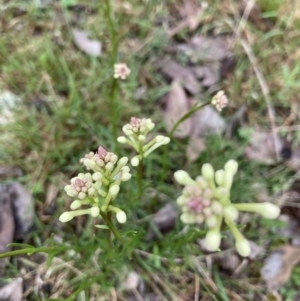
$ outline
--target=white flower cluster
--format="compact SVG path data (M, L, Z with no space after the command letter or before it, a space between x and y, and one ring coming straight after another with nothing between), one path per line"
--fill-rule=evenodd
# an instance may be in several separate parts
M218 111L222 111L222 109L226 107L228 104L228 100L224 92L225 91L219 91L213 98L211 102L211 104L215 106Z
M131 71L127 66L125 63L118 63L114 65L114 78L119 79L117 78L121 78L122 80L126 79L126 78L131 72Z
M107 152L104 148L100 146L96 154L91 152L79 161L89 170L91 170L95 173L81 173L76 177L71 179L71 184L65 186L65 191L69 196L77 198L71 205L72 211L64 212L59 218L61 222L68 222L76 216L87 214L89 214L94 217L98 216L100 214L100 210L105 213L109 211L116 213L116 218L121 223L126 223L126 214L120 209L110 204L116 197L120 189L121 182L130 180L131 176L129 167L127 166L128 158L124 157L119 160L115 153ZM84 205L90 205L91 207L87 209L77 210L79 208Z
M170 138L163 136L159 135L154 138L150 141L146 143L145 142L148 134L155 126L151 119L147 119L143 118L143 119L132 117L130 123L124 125L122 129L124 133L127 137L123 136L118 137L117 141L123 144L127 144L133 147L138 153L138 155L134 156L131 161L132 166L138 166L140 161L148 156L152 152L159 147L166 144L170 143Z
M220 231L223 219L232 232L236 241L236 248L239 254L245 257L250 254L250 244L239 231L235 223L238 217L240 211L256 212L266 218L273 219L278 217L280 213L279 207L271 203L262 203L232 204L230 198L230 192L234 176L238 169L238 163L233 160L229 160L222 169L215 172L212 166L208 162L202 166L201 175L194 180L190 177L188 173L182 170L175 172L174 177L178 183L185 186L181 194L177 199L177 204L182 208L181 221L187 224L205 223L209 229L206 236L206 245L209 250L214 251L219 248L221 241L221 236Z

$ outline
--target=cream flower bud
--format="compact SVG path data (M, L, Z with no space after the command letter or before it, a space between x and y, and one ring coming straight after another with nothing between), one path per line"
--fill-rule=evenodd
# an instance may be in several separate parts
M121 170L123 173L127 173L130 172L130 168L128 166L124 166Z
M139 165L139 161L140 161L138 157L136 156L132 158L131 161L131 165L134 166L134 167Z
M223 206L219 203L221 202L219 202L215 200L215 201L212 202L211 207L211 208L213 212L214 213L218 215L222 214L223 210Z
M108 171L112 171L114 167L114 164L110 162L109 162L105 165L105 169Z
M201 173L202 175L205 179L210 180L214 179L214 170L211 164L207 163L206 163L202 166Z
M142 135L139 135L138 138L138 140L142 142L143 141L146 139L146 136Z
M127 141L126 137L122 136L121 136L117 138L117 141L120 143L125 144Z
M90 209L90 213L92 217L97 217L99 215L100 211L98 207L95 206Z
M214 251L218 250L219 247L221 242L221 235L219 231L215 230L209 230L206 235L205 240L207 249L210 251Z
M208 183L207 182L202 176L198 176L195 181L196 181L197 184L203 189L207 188L208 187Z
M88 195L90 196L94 196L96 192L95 188L91 187L93 188L89 188L88 191Z
M67 222L73 219L74 215L73 217L72 213L67 211L60 215L59 220L63 223Z
M95 181L100 181L102 178L103 177L101 173L100 172L96 172L92 175L92 179Z
M276 205L272 203L267 202L265 203L259 204L261 208L261 211L259 213L264 217L268 219L277 219L280 214L280 208Z
M236 249L239 254L244 257L248 257L250 255L251 251L251 249L249 241L243 237L243 238L236 241Z
M202 224L205 219L205 217L201 214L197 214L195 217L195 223Z
M235 175L238 169L238 163L234 160L229 160L224 166L224 168L226 172L230 172L233 175Z
M280 208L277 205L267 202L263 203L246 203L234 204L234 207L238 210L240 211L255 212L262 215L264 217L270 219L275 219L279 216L280 212Z
M216 226L217 222L217 217L214 215L210 215L212 216L207 217L205 221L207 226L210 228L212 228Z
M64 188L65 192L66 190L67 195L71 196L72 197L76 196L77 194L73 187L70 185L66 185Z
M127 181L131 179L132 175L129 173L122 173L121 177L121 181Z
M215 172L215 180L217 184L221 186L222 184L223 186L225 174L224 170L219 170Z
M86 197L86 193L82 192L81 191L78 195L78 198L81 199L85 199Z
M238 217L238 211L235 207L231 206L228 206L224 208L223 213L224 216L226 220L233 221L235 221Z
M180 218L183 223L188 224L192 224L196 222L196 216L193 214L187 213L189 212L185 212L181 214Z
M155 141L158 143L162 143L164 141L165 137L161 135L159 135L155 137Z
M174 173L175 180L180 184L183 185L190 185L195 186L196 184L196 183L189 175L186 171L180 170Z
M212 209L209 207L207 207L203 209L203 214L207 217L211 216L212 214Z
M151 131L155 126L155 125L151 120L150 118L150 121L148 121L149 119L147 121L147 127L148 131Z
M126 157L122 157L118 162L118 166L123 167L128 163L128 158Z
M113 165L114 164L118 161L118 159L117 155L113 154L112 155L110 159L110 161Z
M94 160L87 159L84 161L84 165L89 168L93 170L97 168L97 165Z
M113 185L111 188L110 186L109 193L111 196L111 197L115 197L118 193L120 189L121 188L117 185Z
M177 200L176 199L178 205L181 206L182 206L188 203L189 199L189 198L184 195L182 195L178 197Z
M127 219L127 217L124 211L120 211L116 213L116 217L118 222L121 223L125 223Z
M81 207L81 202L78 200L76 200L72 202L70 206L71 209L74 210L79 209L77 208Z

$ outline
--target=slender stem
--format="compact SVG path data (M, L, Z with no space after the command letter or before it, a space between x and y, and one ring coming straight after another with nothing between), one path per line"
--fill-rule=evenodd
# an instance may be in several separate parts
M122 241L122 238L115 226L114 226L112 222L107 216L104 212L100 211L100 213L102 217L105 221L107 224L107 225L111 231L115 236L116 237L120 240Z
M117 105L115 100L117 92L117 79L114 78L112 83L110 100L111 114L112 129L114 140L117 140L117 126L118 114Z
M138 170L137 178L138 192L138 196L137 200L140 200L141 197L143 192L143 177L144 173L143 154L143 147L142 143L139 143L139 155L141 156L141 160L139 161Z
M138 185L138 199L139 201L141 197L143 192L143 187L142 185L144 169L143 160L144 159L140 160L138 167L137 181Z
M196 112L206 106L210 104L211 102L212 101L207 101L207 102L201 105L192 107L190 110L175 123L171 131L170 132L169 136L172 140L174 133L180 124L190 117Z
M113 16L113 12L111 6L110 0L105 0L106 8L106 15L108 23L112 45L111 60L111 69L113 70L115 64L117 60L118 43L114 19ZM114 139L115 142L117 138L117 130L118 110L116 101L116 97L118 89L118 80L114 78L111 85L110 100L110 110L112 126L112 131ZM119 144L115 143L115 151L117 152L118 145Z
M105 0L106 8L106 15L108 20L108 24L110 32L112 44L112 63L114 64L116 61L117 55L117 51L118 47L116 31L113 17L112 12L110 0Z
M225 219L225 223L227 224L231 231L236 241L239 241L245 238L243 236L240 232L237 227L235 223L231 221Z

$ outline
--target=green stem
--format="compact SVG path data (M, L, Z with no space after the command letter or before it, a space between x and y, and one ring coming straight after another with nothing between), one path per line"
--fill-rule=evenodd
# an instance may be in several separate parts
M106 8L106 15L111 38L112 45L111 62L111 69L113 70L115 64L117 60L118 43L117 38L116 30L114 22L113 13L111 6L110 0L105 0ZM115 142L117 138L117 127L118 113L118 109L116 101L116 97L118 88L118 80L114 78L112 82L110 96L110 110L112 126L112 132L114 139ZM118 152L117 151L118 145L116 142L114 151Z
M201 105L197 106L197 105L191 108L189 112L188 112L177 121L174 125L169 135L170 139L172 139L174 134L174 133L180 124L193 115L194 113L203 108L211 103L211 101L207 101L207 102Z
M114 19L112 13L111 5L110 0L105 0L106 8L106 15L108 20L108 24L110 32L111 39L112 45L112 65L114 65L116 61L117 57L117 51L118 47L116 29L115 30Z
M53 251L64 251L70 249L66 247L43 247L37 248L31 247L33 248L28 248L17 250L11 251L4 253L0 254L0 259L3 258L24 254L32 255L34 253L44 252L45 253L49 253Z
M243 236L240 232L237 227L235 223L231 221L229 221L225 219L225 222L231 231L236 241L239 241L245 238Z
M143 192L142 182L143 180L143 175L144 169L143 160L144 159L140 160L138 167L137 184L138 182L138 199L139 201L141 197Z
M143 159L143 147L142 143L139 143L139 154L141 158L140 162L139 160L138 170L137 179L138 191L138 195L137 199L139 202L143 193L143 185L142 187L143 181L144 168Z
M107 224L107 225L111 231L115 236L117 238L121 241L123 241L121 236L116 228L112 222L112 220L108 218L107 214L102 211L100 211L100 213L102 217Z

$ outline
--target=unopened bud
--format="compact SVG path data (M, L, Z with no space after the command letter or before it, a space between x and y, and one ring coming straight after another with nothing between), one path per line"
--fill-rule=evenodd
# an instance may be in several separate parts
M67 211L68 212L64 212L61 216L60 214L59 220L63 223L67 222L73 219L74 215L73 217L72 213Z
M210 215L212 216L207 217L205 221L207 226L210 228L212 228L216 226L217 222L217 217L214 215Z
M223 186L224 180L225 173L224 170L219 170L215 172L215 180L217 184L221 186L222 184Z
M190 214L190 213L185 212L181 214L180 218L183 223L188 224L192 224L196 222L196 218L194 214Z
M78 195L78 198L81 199L85 199L86 197L86 193L82 192L81 191Z
M178 205L181 206L182 206L187 204L189 200L189 198L184 195L182 195L178 197L177 200L176 199Z
M102 178L102 174L99 172L95 172L92 176L93 180L96 181L100 181Z
M233 175L235 175L238 169L238 163L234 160L229 160L224 166L224 168L226 172L230 172Z
M134 166L134 167L139 165L139 161L140 161L138 157L136 156L132 158L131 161L131 165Z
M70 206L71 209L74 210L79 209L77 208L81 207L81 202L78 200L76 200L72 202Z
M118 211L120 212L116 213L116 217L118 222L121 223L125 223L127 219L126 215L124 211Z
M186 171L180 170L174 173L175 180L180 184L183 185L190 185L195 186L196 182L192 179Z
M111 197L115 197L118 193L120 189L121 188L117 185L113 185L111 188L110 186L109 193L111 196Z
M207 249L210 251L214 251L218 250L219 247L221 242L221 235L219 231L214 229L215 230L209 230L206 235L205 240Z
M121 168L125 166L128 162L128 158L126 157L122 157L118 162L118 166Z
M261 210L257 211L259 213L264 217L268 219L276 219L280 214L280 208L276 205L272 203L267 202L260 204L255 204L260 206L258 207L261 207Z
M233 221L235 221L238 217L238 211L235 207L231 206L228 206L224 208L223 213L224 216L226 220Z
M127 181L131 179L132 175L129 173L122 173L121 177L121 181Z
M249 241L243 237L243 238L236 241L236 249L239 254L244 257L248 257L250 255L251 251L251 249Z
M223 210L223 207L220 202L219 202L215 200L212 203L211 208L213 212L214 213L218 215L222 214Z
M117 141L120 143L125 144L127 141L126 137L122 136L121 136L117 138Z
M205 179L210 180L214 179L214 170L211 164L207 163L206 163L202 166L201 173L202 175Z
M105 169L108 171L112 171L114 167L114 164L110 162L109 162L105 165Z
M90 213L92 217L97 217L98 216L100 211L98 207L95 206L90 209Z

